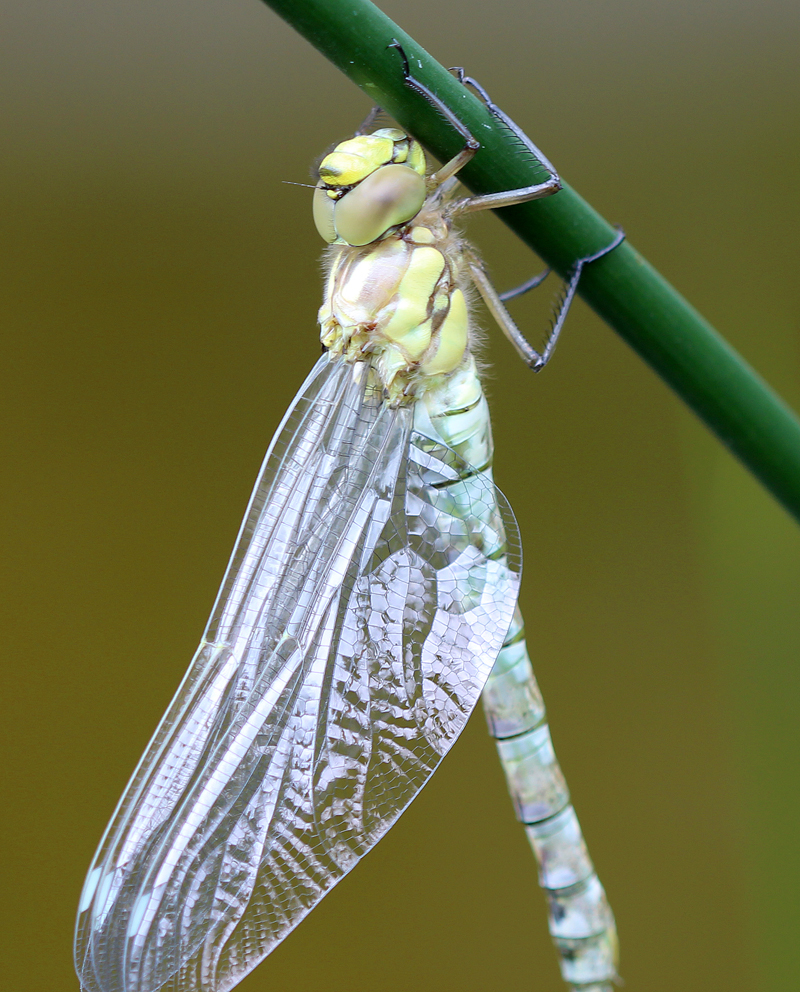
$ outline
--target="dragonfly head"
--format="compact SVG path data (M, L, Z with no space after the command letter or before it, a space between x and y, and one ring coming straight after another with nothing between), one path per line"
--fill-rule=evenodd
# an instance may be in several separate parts
M421 210L426 194L425 174L426 166L424 153L418 142L394 128L382 128L369 135L359 135L341 143L321 161L318 171L319 180L314 193L313 211L316 228L327 243L363 246L378 240L393 229L411 220Z

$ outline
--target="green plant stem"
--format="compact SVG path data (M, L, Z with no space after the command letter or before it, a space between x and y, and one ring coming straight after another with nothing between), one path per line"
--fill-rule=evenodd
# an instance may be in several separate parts
M636 350L796 518L800 519L800 422L792 411L663 277L627 242L583 271L579 295ZM399 53L387 47L396 38L409 57L414 77L433 90L481 142L481 150L459 176L476 194L511 189L542 181L543 169L521 150L513 135L493 118L479 100L368 0L264 0L443 162L456 153L463 143L452 127L423 99L404 84ZM576 259L609 244L615 230L566 183L563 190L550 198L500 210L497 214L551 267L564 276Z

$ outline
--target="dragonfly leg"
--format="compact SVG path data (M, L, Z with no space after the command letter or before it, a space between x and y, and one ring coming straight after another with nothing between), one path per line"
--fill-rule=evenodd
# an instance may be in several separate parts
M595 253L582 257L575 262L568 278L565 283L564 290L557 304L553 321L550 331L539 361L534 367L534 371L539 371L546 365L553 353L570 307L576 293L582 272L585 265L590 264L608 254L620 245L625 238L625 232L618 228L615 236L609 244Z
M382 108L376 104L371 109L363 121L354 133L358 136L365 134L369 129L373 127L378 117L384 112Z
M575 262L565 283L563 292L557 303L552 325L543 349L540 353L532 347L517 326L504 304L504 299L510 299L540 284L550 270L539 274L520 286L501 295L493 286L482 264L473 255L469 259L470 274L484 302L500 328L529 367L538 372L546 365L553 353L578 286L584 266L597 260L615 249L625 238L624 232L619 230L611 243L593 254L582 257Z
M456 215L486 209L494 209L548 196L559 191L561 187L560 179L554 166L520 127L491 100L488 93L474 78L467 75L462 67L453 67L449 69L464 86L474 89L483 101L488 111L502 123L513 134L519 145L521 150L545 168L550 175L546 181L517 189L467 198L453 204L449 213Z
M515 137L531 156L544 166L553 177L558 178L558 174L554 166L539 148L535 145L524 131L490 99L488 92L474 78L467 75L462 67L451 67L450 71L455 74L457 79L466 87L474 89L483 101L488 111L497 118L513 133Z
M553 176L544 182L517 189L464 198L453 202L448 209L449 216L456 216L487 209L495 209L514 205L549 196L557 192L562 188L560 180L557 176Z
M538 273L519 285L503 292L498 294L501 301L506 302L530 291L538 287L552 271L548 266L543 272Z
M493 318L524 362L531 368L537 370L541 367L542 357L529 343L517 326L513 318L506 308L500 295L491 282L484 267L476 257L470 257L468 263L472 279L482 299Z
M451 204L447 211L452 215L512 205L553 194L561 188L561 183L554 169L518 127L491 102L487 100L487 109L512 130L525 148L544 164L550 175L546 181L517 189L462 199ZM404 79L407 86L422 97L447 120L465 141L464 148L440 169L428 178L428 190L432 192L454 176L472 159L481 145L469 130L447 106L427 87L412 75L408 58L401 44L395 40L388 47L397 49L402 59ZM485 96L484 91L469 77L458 77L465 85L470 84Z
M397 49L402 59L404 80L407 86L422 97L447 120L465 141L464 148L438 171L429 177L428 182L429 191L436 189L462 169L474 156L481 145L468 129L444 103L427 87L412 75L408 58L402 46L396 39L387 47Z

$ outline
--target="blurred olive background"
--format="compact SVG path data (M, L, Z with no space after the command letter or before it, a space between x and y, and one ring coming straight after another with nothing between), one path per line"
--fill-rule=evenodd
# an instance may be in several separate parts
M75 905L88 863L120 792L197 645L267 441L318 352L319 240L311 221L309 192L281 181L307 182L309 164L332 142L348 135L369 107L367 99L257 0L5 0L0 50L2 252L4 729L2 987L12 989L76 989L70 950ZM799 986L800 554L797 526L616 337L579 302L550 368L534 379L492 328L487 355L497 443L496 476L518 514L527 551L522 606L559 753L595 860L618 918L623 972L629 992L796 990ZM800 9L795 0L680 2L545 0L387 0L382 7L446 65L464 64L556 163L563 175L647 256L797 408L800 403L798 256L800 121ZM435 779L390 835L241 987L243 992L561 989L533 864L479 712ZM527 277L539 263L491 216L470 226L501 288ZM535 343L547 327L549 289L514 309Z

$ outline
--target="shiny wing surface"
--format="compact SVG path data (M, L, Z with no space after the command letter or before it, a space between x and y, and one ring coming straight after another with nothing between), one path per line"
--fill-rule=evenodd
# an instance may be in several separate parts
M487 473L470 473L446 445L413 431L413 409L386 406L364 363L355 366L325 355L320 360L293 402L268 451L205 635L187 674L121 800L87 878L76 928L76 963L87 992L224 992L244 977L381 837L418 792L466 724L513 616L519 578L519 544L513 519Z

